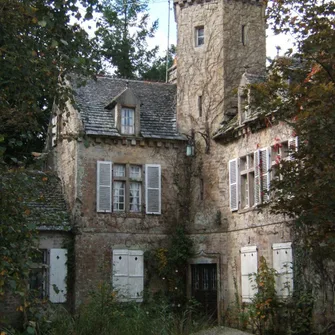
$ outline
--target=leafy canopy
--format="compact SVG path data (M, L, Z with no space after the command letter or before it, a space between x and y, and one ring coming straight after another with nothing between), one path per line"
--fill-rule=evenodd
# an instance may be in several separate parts
M158 50L158 46L152 49L148 49L147 39L153 37L158 25L158 21L153 22L150 26L147 1L106 0L103 2L103 18L100 27L96 33L100 41L101 54L106 62L110 64L115 70L115 76L123 78L137 78L148 69Z
M70 23L80 19L91 19L93 11L97 9L98 0L73 0L69 1L57 0L2 0L0 6L0 151L7 160L11 158L16 162L25 158L32 151L40 150L43 146L53 102L63 105L70 95L70 89L59 85L69 73L93 74L97 67L92 41L90 41L87 34L78 23ZM79 7L80 3L84 8L85 14L81 14Z

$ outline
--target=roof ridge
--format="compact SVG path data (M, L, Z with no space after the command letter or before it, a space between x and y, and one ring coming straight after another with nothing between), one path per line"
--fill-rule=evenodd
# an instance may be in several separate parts
M156 81L152 81L143 79L134 79L122 78L114 77L107 75L97 75L97 78L100 79L105 79L117 81L132 82L144 83L155 84L172 86L176 86L176 84L169 83Z

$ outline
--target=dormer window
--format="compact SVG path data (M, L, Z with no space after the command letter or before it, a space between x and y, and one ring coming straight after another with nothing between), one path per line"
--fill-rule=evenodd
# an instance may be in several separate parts
M135 110L132 108L128 108L122 107L121 114L121 132L122 134L133 135L135 134L135 126L134 128L135 120Z

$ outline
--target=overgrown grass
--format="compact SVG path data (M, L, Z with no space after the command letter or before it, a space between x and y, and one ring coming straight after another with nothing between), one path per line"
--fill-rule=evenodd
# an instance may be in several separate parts
M200 305L192 301L188 302L185 306L174 305L170 303L163 297L157 298L145 303L122 303L117 300L115 293L108 284L101 284L99 288L90 294L89 298L79 309L75 315L71 315L63 306L51 307L46 313L42 321L35 323L34 332L24 333L22 334L41 335L90 335L94 334L105 335L184 335L212 326L211 322L209 318L201 314ZM20 334L12 332L16 335Z

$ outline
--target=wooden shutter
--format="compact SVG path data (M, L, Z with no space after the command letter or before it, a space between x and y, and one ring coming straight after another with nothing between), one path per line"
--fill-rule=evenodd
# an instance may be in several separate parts
M139 302L143 301L144 277L144 270L143 251L139 250L113 250L113 287L118 293L120 300L126 301L131 300Z
M129 295L130 299L140 302L143 300L144 276L143 255L143 251L137 250L129 250L129 286L130 290Z
M128 279L129 274L128 265L128 249L124 250L113 250L113 265L112 269L113 273L113 287L118 293L118 295L121 300L125 300L129 294Z
M50 249L50 253L49 284L49 300L53 303L62 303L66 302L67 290L66 280L67 274L67 264L66 266L67 258L67 249Z
M276 243L272 245L273 253L273 267L277 272L278 276L276 278L276 287L277 295L283 297L287 297L292 294L293 286L293 276L292 251L291 242L286 243Z
M258 290L252 286L256 285L253 277L250 278L250 274L257 273L257 246L251 246L249 247L245 247L241 248L241 282L242 302L250 302L254 295Z
M231 211L239 210L238 209L238 199L239 201L238 194L238 159L234 159L229 161L229 187L230 203L230 207Z
M261 175L260 168L260 157L259 150L258 150L254 152L254 201L255 205L257 205L261 203L261 182L260 173Z
M147 164L145 167L145 177L146 185L145 183L146 205L146 214L161 214L161 166L156 164Z
M112 162L108 161L98 161L97 164L97 212L112 212L112 197L111 199L112 193Z
M261 200L266 201L270 200L269 199L269 195L267 192L268 192L270 188L270 183L271 155L271 148L265 148L259 150L260 175L261 177Z

